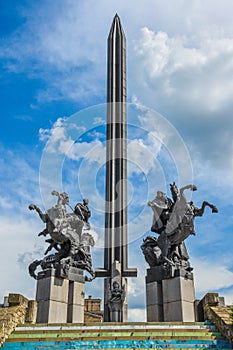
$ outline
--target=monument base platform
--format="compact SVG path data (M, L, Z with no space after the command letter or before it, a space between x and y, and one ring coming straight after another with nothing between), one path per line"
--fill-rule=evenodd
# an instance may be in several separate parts
M70 272L71 276L74 276L73 280L62 278L59 269L52 268L43 271L38 274L36 297L36 299L38 306L36 323L84 323L84 281L83 270L75 268Z
M63 324L51 327L47 325L21 325L16 328L14 332L6 341L3 348L5 350L21 350L44 349L58 349L62 350L73 349L140 349L186 349L208 349L212 348L224 350L233 348L216 330L212 324L206 323L163 323L163 324L135 322L136 323L115 323L114 325L110 323L103 323L80 325L75 325Z
M177 268L173 266L169 266L169 269L164 269L163 266L154 267L147 270L146 283L146 298L147 322L195 322L194 305L194 288L193 273L186 271L184 267Z

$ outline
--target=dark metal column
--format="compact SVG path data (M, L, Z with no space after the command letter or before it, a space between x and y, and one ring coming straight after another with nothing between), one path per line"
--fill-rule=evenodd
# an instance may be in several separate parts
M128 269L127 208L127 132L126 109L126 38L118 15L115 15L110 31L108 39L107 83L107 124L106 147L106 194L105 223L105 239L104 262L104 269L100 269L96 271L96 277L106 277L105 282L105 321L112 321L112 317L109 313L109 299L111 299L111 290L113 290L113 283L117 282L121 291L125 290L125 297L120 310L114 312L114 321L127 321L127 281L125 277L135 277L137 274L137 269Z

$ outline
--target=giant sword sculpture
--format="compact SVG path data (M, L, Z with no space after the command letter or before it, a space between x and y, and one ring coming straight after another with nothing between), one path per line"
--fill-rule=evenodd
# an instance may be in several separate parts
M127 132L126 117L126 38L118 15L116 14L113 20L108 39L107 83L107 124L106 147L106 196L105 219L105 239L104 262L104 269L99 269L95 272L97 277L105 277L104 316L104 321L121 322L127 321L127 281L126 277L137 277L137 270L128 268L127 225L127 141L126 136Z

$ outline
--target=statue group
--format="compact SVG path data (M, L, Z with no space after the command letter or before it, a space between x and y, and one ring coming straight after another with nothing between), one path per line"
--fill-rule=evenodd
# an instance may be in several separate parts
M85 276L86 280L90 281L95 278L95 274L92 268L92 262L90 250L94 245L94 240L90 232L90 225L89 220L91 213L88 204L88 199L84 199L82 203L77 203L72 213L67 212L66 207L69 206L69 198L66 192L60 193L54 190L51 194L57 197L57 204L50 208L44 213L34 204L29 205L29 210L36 210L46 227L38 236L51 236L44 241L49 244L43 259L33 261L29 266L29 274L37 280L36 270L39 265L43 270L53 267L56 268L59 266L62 273L62 277L66 277L70 268L75 267L87 271L92 277ZM184 192L186 190L197 191L196 185L188 185L178 189L174 181L170 186L172 199L168 197L164 192L158 191L156 197L147 203L153 209L153 219L151 231L158 234L158 238L151 235L147 236L143 241L141 248L146 260L150 267L161 266L181 266L190 271L191 271L187 250L184 241L190 235L195 235L194 222L195 217L203 215L206 206L210 207L213 213L219 212L214 205L204 200L200 208L196 207L192 201L187 201ZM53 248L57 252L47 255Z
M188 271L193 270L190 266L188 253L184 241L189 235L195 235L194 224L195 217L203 215L206 206L210 207L213 213L217 213L218 211L216 207L208 202L204 201L201 207L199 208L194 205L192 201L187 201L183 191L187 190L196 191L197 189L195 185L188 185L178 189L174 181L170 186L172 197L172 199L168 198L164 192L158 191L154 200L148 202L148 205L153 209L153 220L151 230L159 235L158 238L151 235L146 237L143 241L141 248L147 262L151 267L162 266L166 268L170 266L183 267Z
M85 276L86 281L90 281L95 278L95 274L92 268L92 263L90 249L95 243L90 231L89 219L91 215L88 205L88 199L84 199L82 203L77 203L72 213L68 213L66 207L69 206L69 198L66 192L60 193L54 190L51 194L57 197L57 204L50 208L44 213L34 204L29 204L29 209L37 212L42 221L46 224L46 228L37 235L40 236L50 236L50 238L45 240L49 245L45 252L45 257L40 260L36 260L29 265L29 274L37 280L36 268L40 266L42 270L44 270L52 267L60 271L60 275L64 278L68 276L69 270L73 267L85 270L89 273L91 277ZM53 248L57 252L47 255Z
M92 267L91 249L94 245L94 240L91 234L91 227L89 221L91 215L87 199L83 199L83 203L77 203L73 211L67 213L67 205L71 208L69 204L69 198L66 192L59 193L53 190L52 195L57 197L57 203L44 213L34 204L29 205L29 210L35 210L46 226L44 230L37 235L40 236L50 236L45 241L48 245L43 259L33 261L29 266L29 274L36 279L41 278L36 272L38 266L43 270L54 268L56 272L56 277L66 278L72 280L74 274L81 273L85 270L89 275L84 276L86 281L91 281L96 277ZM153 220L151 228L152 232L158 234L157 237L150 235L144 239L141 248L147 262L151 268L157 268L160 272L159 278L169 278L174 276L175 271L181 270L190 275L192 269L189 262L189 258L184 240L191 235L195 235L194 222L195 217L203 215L206 206L211 207L213 214L218 212L216 207L205 200L200 208L196 207L192 201L188 201L184 194L186 190L197 191L196 185L188 185L179 189L174 182L170 186L172 198L169 198L163 191L158 191L156 197L147 203L153 209ZM108 307L111 315L110 320L115 322L121 320L122 316L122 310L126 295L125 289L120 280L114 280L110 285L107 293Z

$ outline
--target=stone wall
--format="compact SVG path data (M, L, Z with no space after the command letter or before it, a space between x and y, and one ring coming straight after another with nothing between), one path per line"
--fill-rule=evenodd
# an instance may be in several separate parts
M101 304L102 300L98 298L92 298L92 296L89 296L88 298L84 300L84 322L86 323L99 322L103 322L103 312L101 309Z
M37 303L33 300L29 300L23 296L19 294L9 294L8 299L8 307L1 307L0 310L0 348L11 333L12 333L18 324L21 324L26 322L31 323L35 323L36 317Z
M88 298L84 300L84 310L87 311L91 312L94 311L100 311L101 309L101 302L102 300L98 298L92 298L92 296L88 296Z
M96 314L92 312L84 312L84 323L98 323L103 322L103 311L101 315L100 314Z
M220 297L218 293L208 293L200 300L195 300L195 307L196 321L203 321L208 320L215 324L218 329L229 342L233 345L233 326L232 321L230 316L231 310L231 306L225 306L224 298Z
M226 337L229 342L233 345L233 327L232 322L230 316L230 307L224 306L208 306L208 304L205 308L204 312L206 316L207 319L214 323L220 332Z

